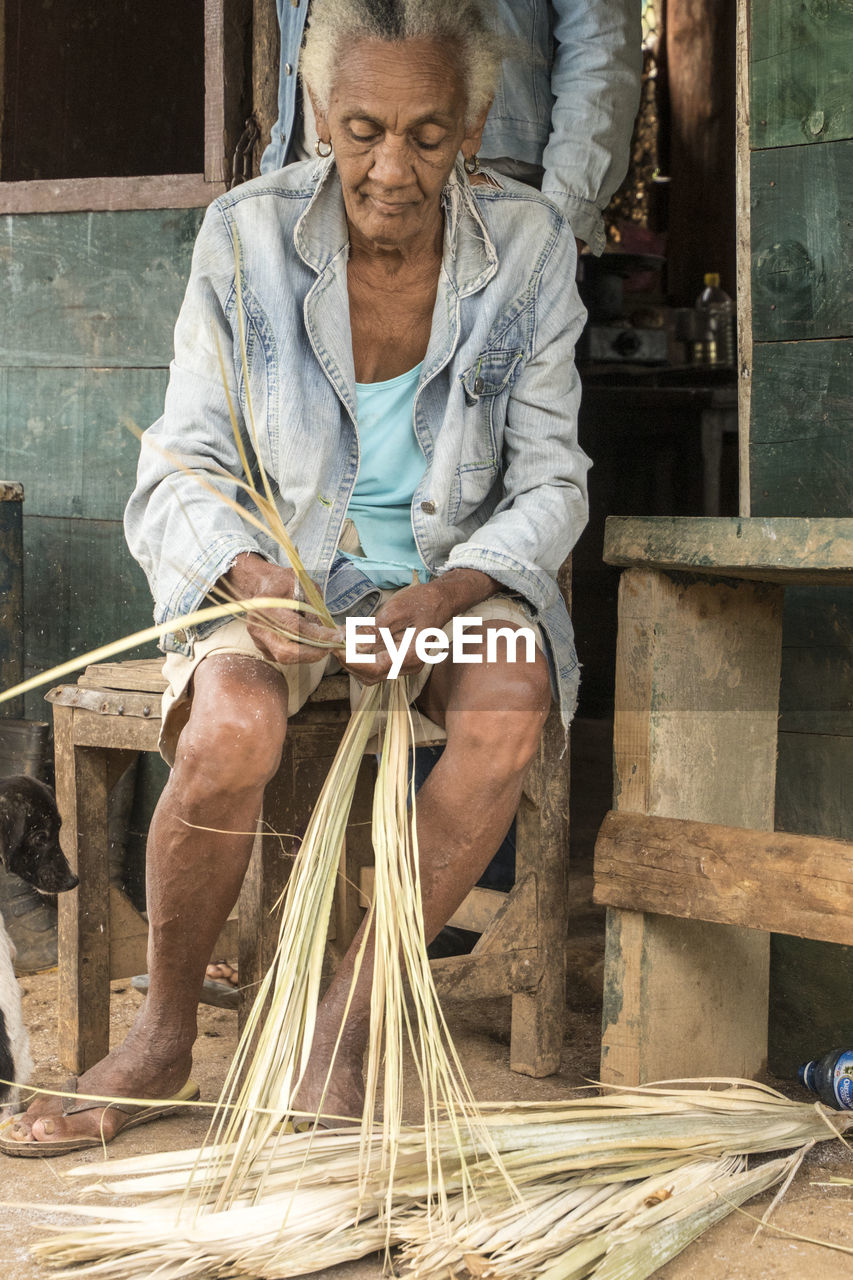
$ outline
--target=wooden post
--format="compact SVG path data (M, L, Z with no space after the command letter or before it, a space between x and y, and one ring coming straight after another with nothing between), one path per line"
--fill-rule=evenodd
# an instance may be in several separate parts
M623 573L620 590L616 686L614 807L618 810L768 830L773 828L776 744L780 664L782 587L752 582L704 581L635 568ZM631 1085L657 1079L702 1075L755 1075L766 1062L769 947L768 935L737 927L684 920L643 912L609 909L607 929L601 1078L606 1082Z
M21 682L24 674L23 555L22 513L24 493L22 484L0 480L0 688L6 689ZM24 702L22 696L0 706L0 717L19 719L24 716Z
M526 916L537 932L530 940L537 949L542 974L535 992L515 994L512 1001L510 1064L514 1072L541 1078L559 1072L565 1021L566 989L566 952L568 905L568 815L569 759L558 707L553 706L544 730L537 759L530 772L517 816L517 851L516 884L520 884L529 873L534 874L537 898L535 909Z
M110 901L107 807L109 789L107 752L95 748L75 749L72 741L74 709L56 706L54 713L56 753L56 797L63 820L60 836L62 849L75 873L81 863L87 869L75 890L58 896L59 961L58 1002L59 1010L59 1060L70 1070L80 1074L109 1053Z
M244 72L245 63L244 52L251 16L251 0L205 0L204 18L205 36L205 122L204 175L208 182L230 182L234 149L243 127L244 116L249 112Z
M750 515L750 442L752 363L752 301L750 223L750 123L749 54L748 41L750 0L737 0L736 105L736 209L737 333L739 467L739 513L745 517Z
M703 272L718 271L723 288L732 295L735 290L735 59L736 0L667 0L665 30L671 129L669 165L670 183L668 250L668 292L682 305L691 305L701 289Z
M280 48L280 38L275 0L254 0L253 7L252 64L253 97L253 112L260 130L260 137L255 150L255 175L259 174L260 157L270 141L272 128L278 116L278 91Z

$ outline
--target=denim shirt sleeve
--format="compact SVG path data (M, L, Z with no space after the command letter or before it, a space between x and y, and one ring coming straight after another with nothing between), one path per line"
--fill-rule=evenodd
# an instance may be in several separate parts
M574 284L576 249L568 223L559 219L560 231L539 275L538 294L533 303L535 323L529 352L513 385L507 407L503 438L503 495L490 517L470 538L454 547L442 572L457 568L476 568L527 599L539 613L553 605L558 598L557 572L586 525L588 515L587 474L591 463L578 444L577 424L581 387L574 361L574 348L587 316Z
M552 21L555 46L550 86L555 99L551 119L551 133L542 157L545 172L542 189L568 217L574 233L597 254L603 251L605 241L602 213L627 172L632 129L639 102L642 64L641 0L554 0Z
M136 484L125 513L125 532L129 548L146 573L154 597L156 622L171 620L201 607L209 590L243 552L265 553L247 522L216 493L242 506L246 501L236 479L242 472L221 371L227 371L246 455L253 456L234 391L233 331L225 310L234 307L234 249L221 213L214 204L208 210L194 250L190 279L175 331L175 357L172 363L163 416L143 435ZM185 651L189 636L183 634L165 639L163 648Z

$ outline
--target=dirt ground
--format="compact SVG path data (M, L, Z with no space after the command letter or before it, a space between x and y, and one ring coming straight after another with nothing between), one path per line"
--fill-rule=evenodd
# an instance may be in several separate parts
M597 1074L600 1004L597 989L600 973L601 935L590 908L578 918L569 960L575 977L569 1002L563 1067L559 1075L539 1081L512 1074L508 1065L510 1001L498 1000L451 1010L451 1026L477 1096L482 1099L544 1099L565 1097ZM853 1277L853 1257L773 1234L752 1241L754 1223L734 1213L656 1274L662 1280L824 1280ZM0 1255L4 1280L36 1280L47 1273L28 1256L28 1245L45 1225L62 1221L58 1209L75 1194L62 1180L63 1170L101 1158L100 1150L47 1161L0 1159ZM839 1143L829 1143L810 1154L774 1218L781 1229L853 1247L853 1187L821 1188L813 1184L833 1174L853 1177L853 1160ZM24 979L25 1006L39 1077L48 1087L60 1086L66 1077L55 1056L55 974ZM201 1030L193 1072L205 1099L215 1098L235 1044L236 1014L206 1007L200 1010ZM206 1124L201 1113L168 1119L124 1134L110 1150L119 1156L198 1145ZM114 983L111 1018L114 1040L120 1039L133 1017L141 997L125 983ZM328 1280L378 1280L382 1273L379 1261L370 1259L321 1273ZM760 1197L747 1208L760 1212L771 1197Z
M562 1099L598 1075L603 949L603 913L592 905L591 850L603 810L608 807L608 780L601 763L607 752L606 735L594 727L591 733L577 735L576 742L589 745L589 752L573 750L572 765L578 800L573 806L569 986L563 1066L558 1075L539 1081L511 1073L508 1061L510 1000L447 1007L450 1025L477 1097L483 1100ZM853 1280L853 1256L769 1232L753 1240L755 1223L735 1212L656 1273L660 1280ZM0 1159L0 1276L5 1280L36 1280L47 1273L29 1257L28 1246L45 1226L61 1222L61 1206L80 1191L63 1180L63 1170L101 1159L100 1149L49 1161ZM833 1174L853 1178L853 1156L838 1142L828 1142L809 1154L773 1219L778 1229L853 1248L853 1187L816 1187ZM67 1076L56 1059L55 973L23 980L25 1010L39 1082L60 1088ZM215 1100L236 1043L236 1014L202 1006L194 1073L204 1099ZM204 1136L206 1114L198 1111L122 1134L110 1150L116 1157L198 1145ZM126 983L114 983L111 1013L113 1043L120 1042L143 998ZM379 1260L368 1259L316 1275L327 1280L377 1280L383 1274ZM772 1198L769 1194L750 1203L747 1210L760 1214ZM767 1079L797 1098L806 1096L793 1084Z

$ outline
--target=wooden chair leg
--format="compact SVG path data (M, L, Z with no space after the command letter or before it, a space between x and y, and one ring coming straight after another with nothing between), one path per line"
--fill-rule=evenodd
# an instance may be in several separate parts
M239 1028L241 1033L259 985L271 963L277 946L280 914L275 907L286 885L298 843L292 837L300 831L299 822L305 815L297 814L294 802L294 745L290 740L286 743L278 772L268 787L264 799L262 820L255 842L251 861L240 895L238 913L238 968L240 981Z
M632 570L623 574L620 589L616 688L614 808L627 811L769 830L773 828L781 632L782 588L751 582L699 581L652 571ZM616 909L608 911L601 1075L603 1082L631 1085L657 1079L706 1075L754 1076L765 1064L769 973L769 936L754 930Z
M72 741L73 709L55 708L57 800L62 818L61 842L68 861L81 878L77 890L59 896L59 1035L58 1056L65 1067L79 1075L109 1052L110 954L109 901L109 858L107 812L109 769L108 752L95 748L75 748Z
M536 908L535 935L543 971L536 992L513 995L510 1059L512 1071L539 1078L559 1071L565 1024L568 846L568 754L562 754L565 739L557 710L553 708L540 743L539 758L532 768L517 818L517 882L532 871L536 878Z
M335 950L340 958L345 954L364 918L364 909L360 904L359 891L361 871L364 867L372 865L374 859L371 831L373 796L376 768L374 758L364 758L356 784L346 838L346 846L341 868L341 875L336 893L335 914Z
M316 799L325 780L340 739L347 712L343 711L340 721L329 723L291 723L278 772L267 788L264 799L262 828L256 838L254 852L239 901L239 966L241 993L238 1025L241 1031L260 982L272 961L277 946L281 916L275 907L286 885L300 841L307 827Z

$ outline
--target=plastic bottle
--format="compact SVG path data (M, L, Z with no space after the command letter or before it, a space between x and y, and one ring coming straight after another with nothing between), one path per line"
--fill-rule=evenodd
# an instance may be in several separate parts
M853 1050L843 1049L835 1049L816 1059L803 1064L798 1070L799 1081L809 1090L819 1096L828 1107L838 1110L853 1110Z
M735 340L734 336L735 316L735 303L720 287L720 278L718 273L707 273L704 277L704 288L696 302L696 310L705 316L706 346L706 360L708 364L730 367L735 367Z

